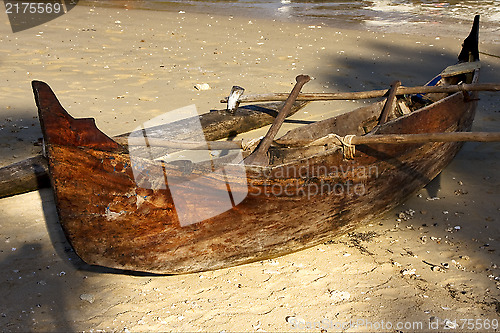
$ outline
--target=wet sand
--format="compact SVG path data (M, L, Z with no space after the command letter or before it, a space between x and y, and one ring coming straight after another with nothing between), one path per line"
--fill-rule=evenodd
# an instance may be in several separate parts
M445 319L456 320L459 332L498 327L500 304L498 258L500 230L500 145L468 143L445 171L425 189L386 216L326 244L275 259L216 271L176 276L158 276L130 273L89 266L81 262L71 249L59 227L51 189L47 189L0 200L0 272L2 300L0 326L5 331L322 331L320 325L327 331L429 331L455 327ZM249 94L291 90L296 75L306 73L316 78L302 90L309 92L351 91L384 88L397 78L407 85L420 85L455 60L464 36L383 34L299 24L197 14L77 7L66 15L45 25L12 35L5 19L0 28L0 145L3 166L40 152L40 147L32 145L41 135L29 81L42 80L50 84L67 110L76 117L94 117L100 129L110 135L123 133L162 113L195 103L200 114L224 106L217 102L230 91L232 85L244 86ZM313 103L293 116L282 132L303 122L318 120L363 104L363 102ZM483 92L473 130L498 131L499 112L498 95ZM498 81L500 60L483 56L482 82ZM481 50L499 55L499 44L485 44ZM209 83L211 90L196 91L195 84ZM244 137L256 137L265 132L263 128Z

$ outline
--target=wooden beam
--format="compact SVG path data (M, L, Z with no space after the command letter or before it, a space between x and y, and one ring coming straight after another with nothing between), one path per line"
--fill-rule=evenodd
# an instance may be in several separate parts
M474 142L500 142L500 132L447 132L445 133L431 133L409 134L387 134L355 136L350 139L350 144L354 145L371 144L409 144L418 143L441 142L463 142L467 141ZM342 138L334 134L331 134L313 141L296 140L292 141L276 140L276 143L280 145L290 147L313 146L320 146L329 144L342 145Z
M500 83L483 83L481 84L465 84L445 86L426 86L406 87L402 86L397 89L397 95L412 94L435 93L452 93L462 91L500 91ZM318 101L341 100L352 100L376 98L387 96L389 90L377 90L357 92L329 93L302 93L297 96L297 101ZM277 101L283 101L287 99L288 95L287 93L272 93L268 94L248 95L242 95L240 99L240 103ZM227 98L220 101L223 103L227 103Z

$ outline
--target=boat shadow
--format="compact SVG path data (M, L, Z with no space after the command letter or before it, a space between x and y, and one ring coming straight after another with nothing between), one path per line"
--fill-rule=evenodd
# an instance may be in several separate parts
M65 291L58 285L57 277L50 273L50 266L40 267L39 254L44 246L38 242L27 242L20 248L12 248L10 255L4 256L0 262L0 269L4 278L2 285L3 302L10 305L1 308L0 326L3 331L29 331L35 328L42 328L42 330L51 330L55 328L59 331L73 331L71 322L66 314L66 303L61 294ZM37 281L35 285L26 283L34 279ZM37 292L35 297L33 290ZM46 315L40 315L40 311Z
M9 113L2 112L0 126L0 167L8 165L40 153L42 152L41 141L42 135L40 125L36 116L36 111L28 110L19 110Z
M346 92L372 90L388 88L394 80L400 80L403 86L423 85L431 78L438 74L446 67L458 61L459 43L456 48L446 51L432 45L425 47L424 42L412 46L406 45L396 46L387 36L386 39L371 40L362 42L363 48L370 52L350 54L346 51L345 53L331 55L328 68L338 68L338 71L326 71L318 76L318 80L325 81L331 88L333 92Z

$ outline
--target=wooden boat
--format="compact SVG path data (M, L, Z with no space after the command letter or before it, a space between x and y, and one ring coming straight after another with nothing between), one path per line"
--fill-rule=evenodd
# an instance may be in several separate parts
M234 154L215 158L210 163L183 161L166 162L134 156L126 145L121 145L97 129L93 119L73 119L63 108L48 85L34 80L33 87L41 122L60 222L67 237L76 252L86 263L119 269L167 274L185 273L216 269L279 256L324 242L380 215L397 206L428 183L445 168L462 146L460 142L443 142L400 144L359 144L350 160L343 155L350 146L343 138L348 135L364 137L386 134L405 134L459 132L470 130L477 105L477 92L399 96L396 104L401 108L389 115L385 123L378 123L385 100L332 118L291 130L269 149L269 163L263 166L242 164ZM429 84L443 85L477 82L479 77L478 22L477 18L459 56L459 65L432 80ZM338 135L346 147L327 143L333 134ZM189 188L194 182L199 188Z

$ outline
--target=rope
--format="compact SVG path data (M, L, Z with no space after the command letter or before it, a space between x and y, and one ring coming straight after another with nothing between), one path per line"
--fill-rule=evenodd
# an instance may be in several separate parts
M333 134L334 137L339 140L342 146L343 150L344 158L347 159L354 159L355 152L355 146L356 145L352 144L352 139L356 136L354 135L347 135L343 137L340 136L336 134Z
M258 137L260 138L255 138L246 142L242 142L242 150L245 151L250 150L248 151L253 151L258 145L262 139L264 137Z
M472 101L471 96L469 90L467 90L464 83L462 82L457 85L459 89L462 93L464 97L464 101L467 102L468 102Z

